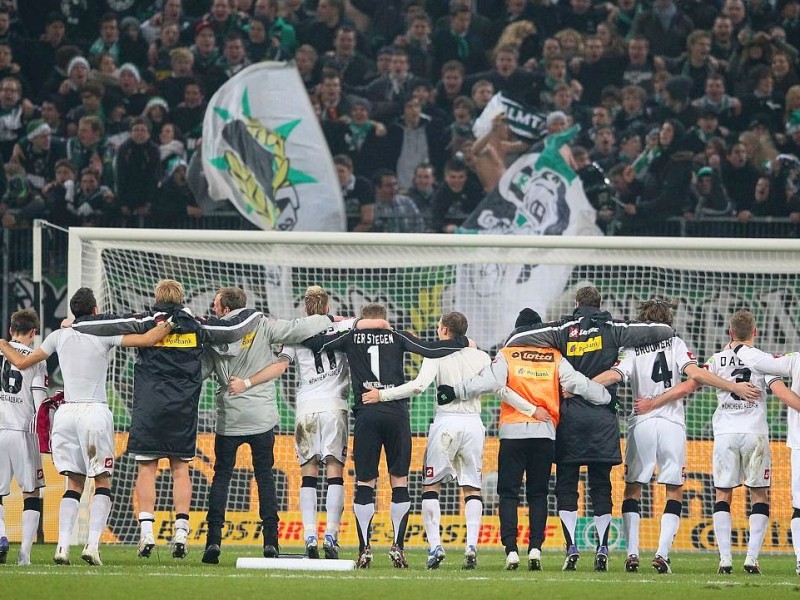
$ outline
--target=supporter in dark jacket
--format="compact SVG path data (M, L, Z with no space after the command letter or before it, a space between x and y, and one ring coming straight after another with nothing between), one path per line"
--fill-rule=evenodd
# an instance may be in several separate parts
M119 147L116 158L115 170L117 199L124 213L130 215L148 215L150 205L154 200L160 175L160 155L158 146L150 138L150 126L147 119L139 117L131 122L131 137Z

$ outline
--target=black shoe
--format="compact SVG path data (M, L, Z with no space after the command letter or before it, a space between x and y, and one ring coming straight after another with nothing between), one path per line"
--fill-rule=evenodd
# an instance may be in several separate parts
M266 558L279 558L279 547L276 541L275 544L265 544L263 548L263 556Z
M219 564L219 557L221 553L220 545L216 544L210 544L206 546L206 547L200 562L207 564Z

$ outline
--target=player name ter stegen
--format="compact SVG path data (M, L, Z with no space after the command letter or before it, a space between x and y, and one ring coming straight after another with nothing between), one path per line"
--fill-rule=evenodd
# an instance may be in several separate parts
M673 338L669 338L660 342L656 343L647 344L635 347L635 355L637 356L651 352L666 349L672 347L672 342Z
M384 333L357 332L353 334L353 341L358 344L366 344L370 345L383 344L394 344L393 334L389 332Z

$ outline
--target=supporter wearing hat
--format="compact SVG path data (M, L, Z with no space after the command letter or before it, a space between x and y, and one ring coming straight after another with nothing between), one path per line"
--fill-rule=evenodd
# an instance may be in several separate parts
M120 22L119 59L119 63L131 63L136 65L139 69L144 70L148 68L149 64L148 53L150 47L142 34L140 22L134 16L127 16Z
M143 112L148 101L148 96L141 91L142 87L142 77L138 67L131 63L125 63L119 67L119 89L109 90L107 94L107 106L114 102L121 101L125 108L127 115L133 117L138 116Z
M697 118L697 110L690 102L690 95L693 83L690 78L680 75L668 79L662 92L660 105L656 110L654 116L657 120L662 122L669 119L678 119L687 129L695 125Z
M179 227L190 218L197 219L203 214L198 207L195 199L187 183L187 164L184 159L176 157L169 161L166 170L166 176L156 195L156 201L151 209L156 217L153 224L159 227L172 228Z
M50 127L43 119L34 119L28 123L24 135L14 147L11 160L22 167L26 174L26 179L29 185L33 190L41 192L47 183L55 178L56 161L66 157L66 144L63 140L52 137Z

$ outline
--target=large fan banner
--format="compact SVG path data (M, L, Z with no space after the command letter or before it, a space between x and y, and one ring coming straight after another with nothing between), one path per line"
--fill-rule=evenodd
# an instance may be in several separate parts
M484 234L517 235L600 235L601 231L595 224L596 212L587 199L581 180L561 155L561 149L577 132L577 126L560 133L549 135L541 152L523 154L506 170L495 189L491 191L464 222L462 231ZM455 309L470 314L470 322L477 324L470 328L470 334L481 348L489 348L501 344L513 329L516 316L521 309L531 307L546 319L555 319L561 315L548 315L548 307L553 299L563 292L572 270L568 265L498 264L459 265L456 280ZM497 305L509 308L503 311L495 310Z
M263 230L345 231L345 210L333 162L318 121L299 75L293 66L277 62L261 62L247 68L232 78L213 95L204 119L202 152L203 170L208 183L209 195L216 200L230 200L243 216Z

